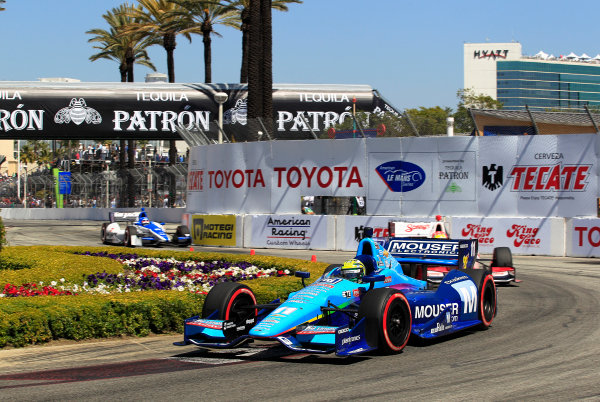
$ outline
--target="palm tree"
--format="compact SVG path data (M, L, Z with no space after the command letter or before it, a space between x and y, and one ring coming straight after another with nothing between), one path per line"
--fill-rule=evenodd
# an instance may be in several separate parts
M221 37L219 33L214 30L214 25L220 25L229 26L240 30L240 25L236 10L230 7L222 5L216 2L208 0L170 0L182 6L183 10L176 11L174 14L184 16L183 20L179 22L182 32L199 33L203 36L205 76L204 82L208 83L212 82L212 69L211 34Z
M121 82L134 82L133 69L133 65L136 63L147 67L156 72L155 66L150 61L150 59L145 49L149 46L157 43L155 39L150 37L145 37L139 34L132 34L126 35L122 34L122 30L137 21L129 15L135 10L142 9L125 3L103 15L103 17L110 27L109 31L102 29L93 29L86 32L87 34L94 35L88 42L99 42L101 45L93 47L100 50L100 52L88 58L92 61L103 59L116 60L119 64L119 69L121 77Z
M37 163L38 167L50 162L52 157L49 144L45 141L41 140L28 140L26 144L21 147L20 156L21 161L28 164L31 163Z
M179 4L166 0L138 0L138 3L142 6L142 10L134 10L131 15L138 19L136 23L131 25L122 32L125 34L138 33L145 36L157 39L162 37L162 44L167 54L167 60L168 80L171 84L175 82L174 59L174 51L176 47L176 35L181 34L191 42L191 35L192 31L188 30L184 31L186 17L177 12L184 10ZM176 140L169 140L169 164L174 165L177 158Z
M233 8L236 10L238 17L241 22L240 29L242 32L242 61L240 79L240 83L248 83L248 64L250 48L249 40L250 22L250 4L251 0L225 0L229 3L229 7ZM271 0L271 7L276 10L287 12L289 9L287 5L289 3L302 3L302 0Z
M184 23L186 17L179 13L184 10L180 5L169 0L137 0L141 8L132 10L129 16L135 18L135 23L131 24L122 30L122 35L137 34L154 39L155 40L162 39L162 44L167 54L167 61L168 79L171 83L175 82L174 63L174 51L176 47L176 35L181 34L191 42L191 35L189 30L184 31L185 24Z
M271 0L250 0L249 56L248 65L248 120L249 140L257 139L259 128L256 119L262 118L267 130L271 133L273 112L272 105L272 41Z

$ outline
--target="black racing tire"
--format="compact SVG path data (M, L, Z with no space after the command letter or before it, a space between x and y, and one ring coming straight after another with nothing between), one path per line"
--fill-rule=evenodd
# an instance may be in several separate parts
M359 307L358 319L366 318L366 340L368 345L379 349L385 352L398 353L405 347L408 342L411 333L412 323L412 316L410 306L404 294L396 290L387 288L381 288L368 291L363 298Z
M184 225L178 225L176 229L174 236L173 243L179 246L187 246L191 244L191 240L180 243L178 239L181 236L190 236L190 231L188 227Z
M256 299L254 294L248 286L233 282L223 282L215 285L209 292L205 300L202 311L202 317L207 318L217 310L217 316L212 319L232 321L237 325L243 325L248 318L256 317L257 313L257 309L247 308L243 308L249 306L256 305Z
M328 273L337 268L343 266L340 264L332 264L325 268L323 275L327 274Z
M498 247L493 249L492 267L513 267L512 255L511 251L509 247Z
M486 329L490 327L497 312L497 293L495 284L492 275L489 274L483 277L479 293L478 307L479 313L479 318L481 321L480 329Z
M132 242L132 236L137 235L136 227L132 226L127 226L125 230L124 237L124 244L128 247L135 247Z
M105 221L102 225L101 232L101 239L103 244L109 244L108 240L107 242L106 232L107 226L110 224L106 222Z

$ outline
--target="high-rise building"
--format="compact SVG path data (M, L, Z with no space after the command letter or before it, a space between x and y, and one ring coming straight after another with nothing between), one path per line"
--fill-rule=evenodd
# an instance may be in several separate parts
M545 111L562 110L583 111L587 105L591 109L600 109L600 54L592 58L585 54L579 55L573 54L554 56L541 51L533 56L523 56L520 43L464 43L464 88L473 88L476 93L488 95L502 102L506 110L522 110L529 106L529 110Z

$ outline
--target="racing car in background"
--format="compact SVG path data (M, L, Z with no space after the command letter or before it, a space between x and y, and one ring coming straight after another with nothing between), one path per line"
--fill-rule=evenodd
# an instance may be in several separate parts
M431 251L431 258L451 252L459 255L458 259L418 258L420 270L409 268L415 257L395 259L385 248L412 249L415 245L412 240L395 239L383 245L371 237L365 237L359 242L356 257L342 265L331 264L315 282L292 294L283 303L278 299L266 304L258 304L252 290L244 284L229 282L218 283L208 292L201 315L184 320L184 341L174 343L180 346L193 344L205 348L232 348L254 340L276 340L292 351L308 353L334 353L339 356L357 355L377 349L392 353L399 352L405 347L411 335L426 339L435 338L473 327L489 328L496 314L497 291L490 272L483 267L475 269L477 240L421 240L419 247ZM425 270L421 269L428 264L442 264L453 266L436 290L428 289ZM350 277L346 268L348 263L363 266ZM299 271L295 275L302 278L302 284L311 274Z
M101 239L104 244L123 245L130 247L151 245L157 247L171 243L180 246L186 246L191 244L191 238L189 229L183 225L177 226L175 233L171 236L165 232L164 223L150 221L143 207L140 212L109 212L109 222L103 222L101 230ZM121 225L122 221L126 224Z
M422 239L427 238L448 239L450 238L447 224L441 215L437 215L435 221L408 222L404 221L390 221L388 225L388 230L389 238ZM492 259L487 261L478 258L477 263L488 265L491 270L494 280L496 284L508 284L512 282L519 282L516 278L516 270L513 265L511 249L507 247L498 247L493 249ZM448 266L441 265L439 266L429 266L427 272L427 280L432 283L440 283L449 270ZM458 258L458 254L448 255L445 258ZM392 253L397 257L404 257L404 253ZM356 236L360 236L359 232Z

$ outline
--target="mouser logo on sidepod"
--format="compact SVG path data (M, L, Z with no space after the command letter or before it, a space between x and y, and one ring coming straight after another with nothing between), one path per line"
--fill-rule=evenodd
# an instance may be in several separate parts
M391 191L396 192L407 192L418 188L425 182L426 176L425 171L419 166L410 162L400 161L389 161L377 166L375 170L386 184Z

